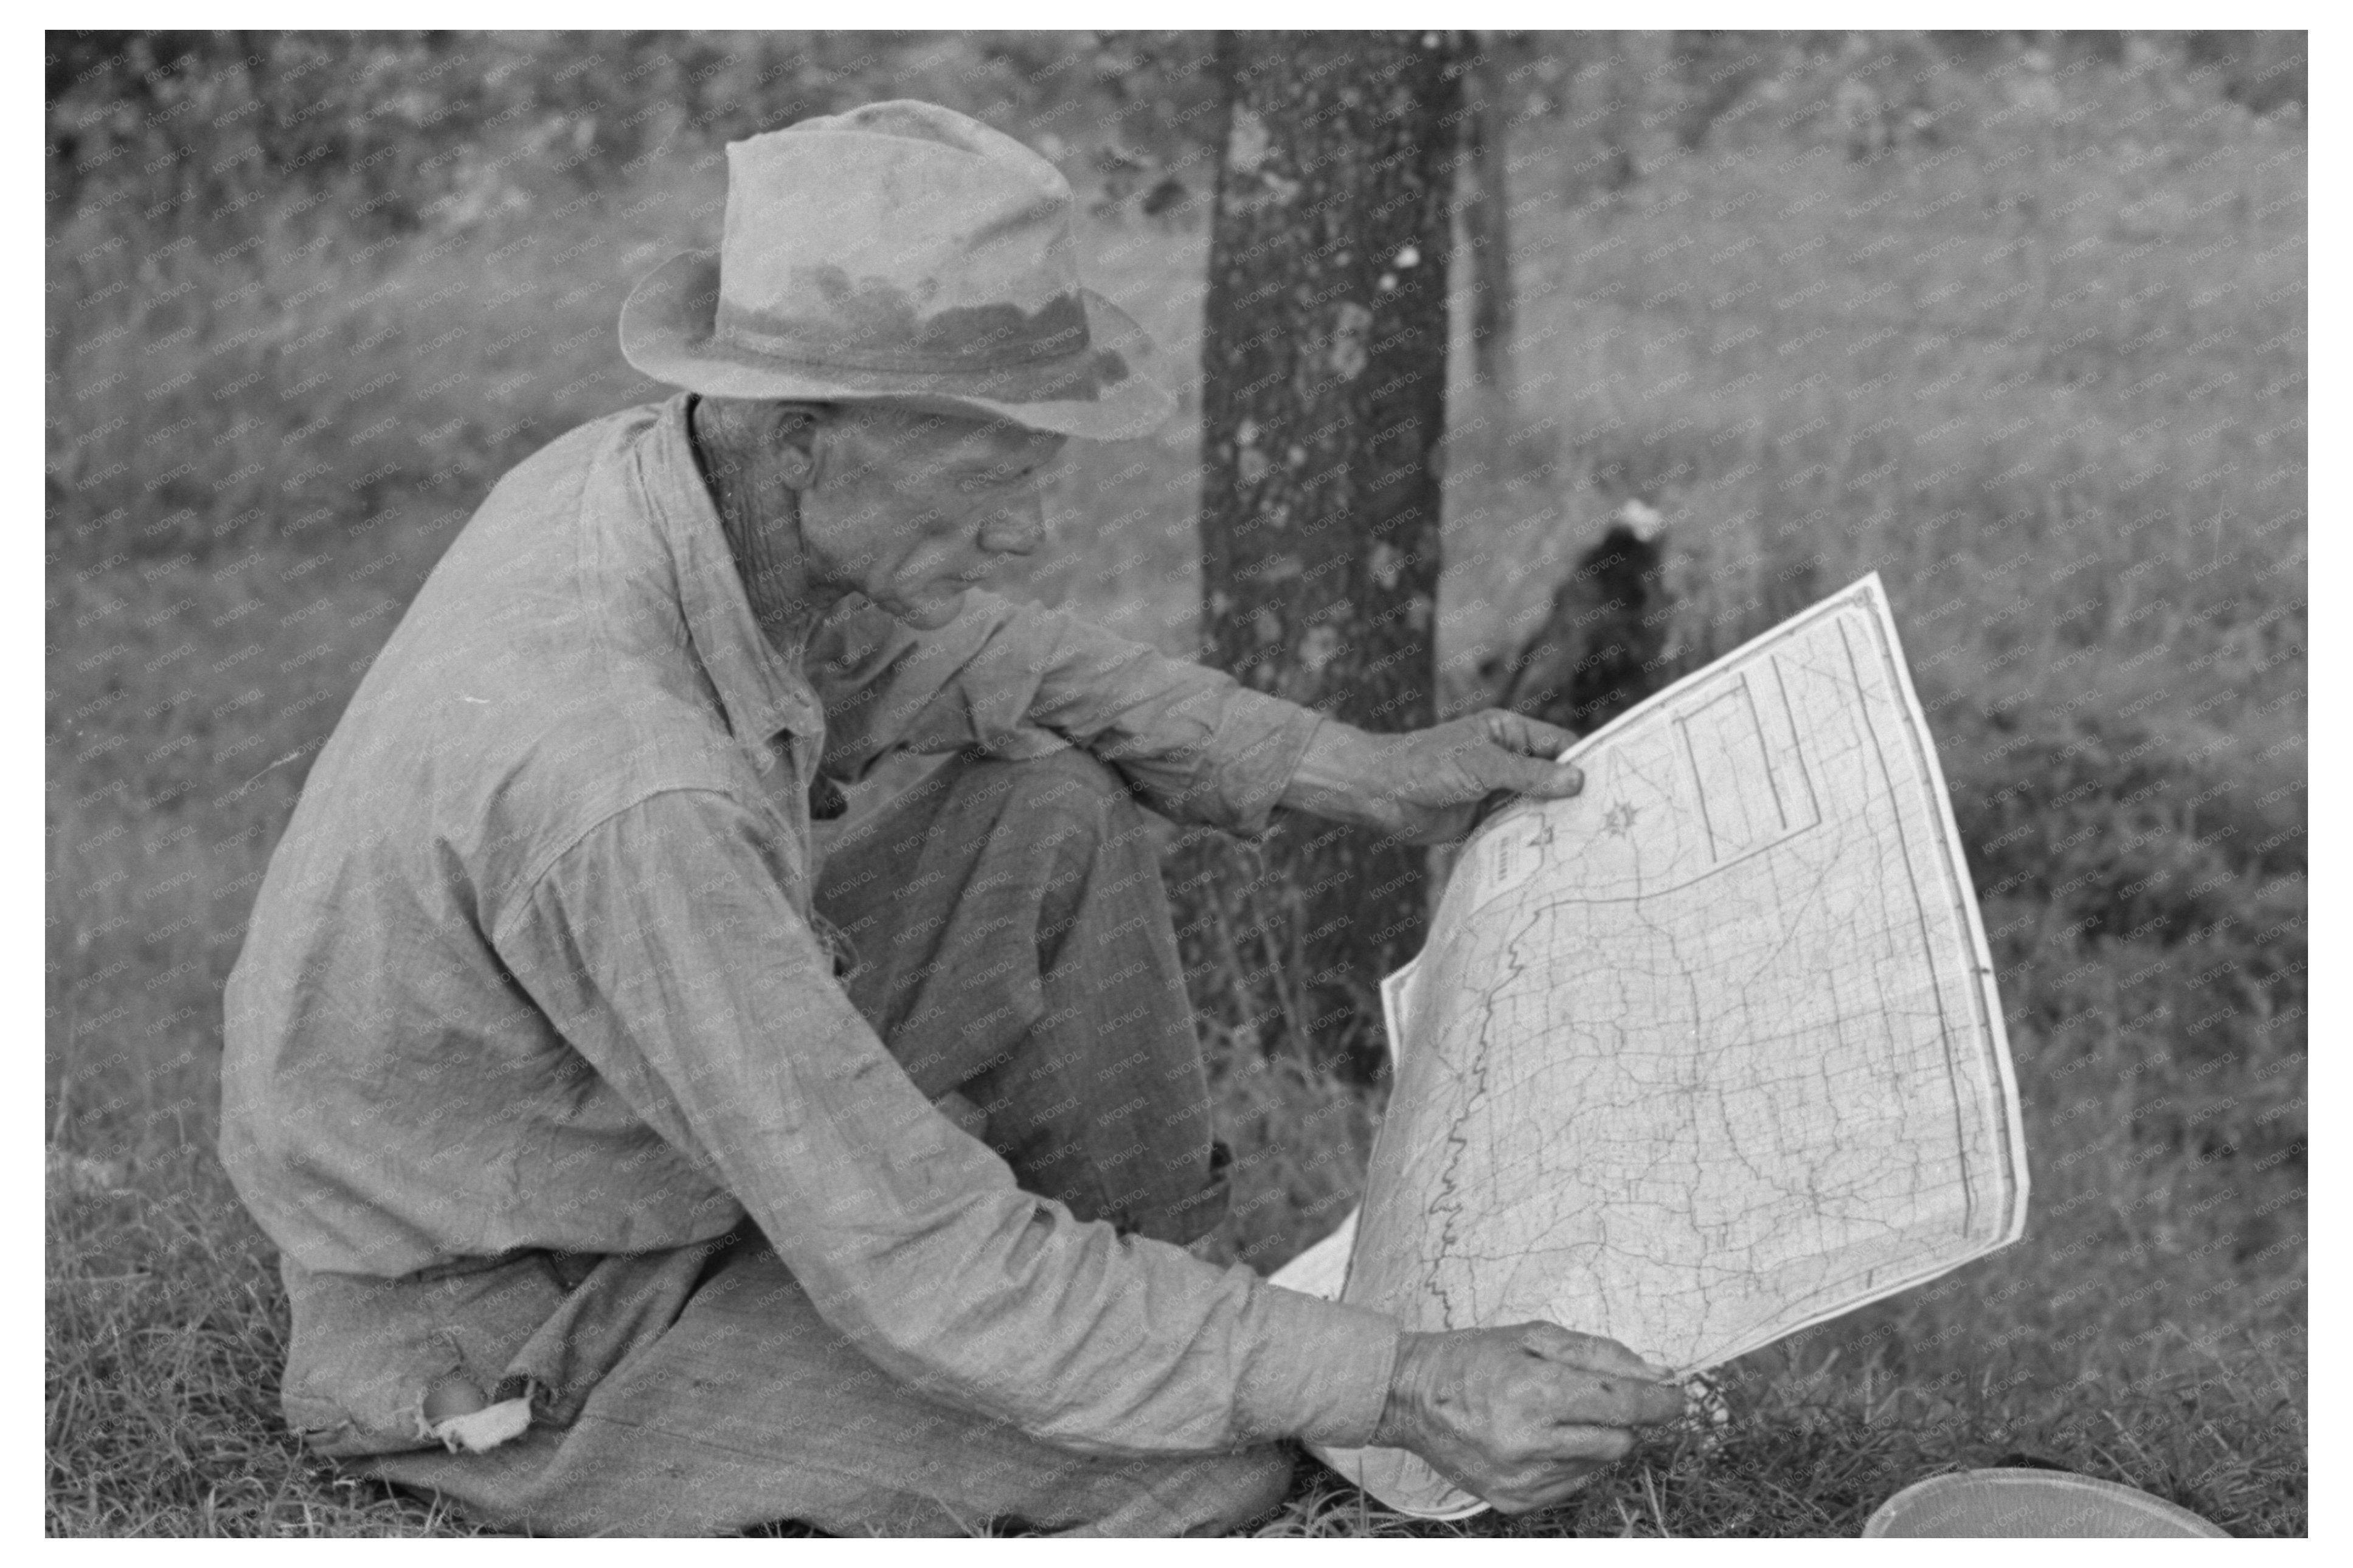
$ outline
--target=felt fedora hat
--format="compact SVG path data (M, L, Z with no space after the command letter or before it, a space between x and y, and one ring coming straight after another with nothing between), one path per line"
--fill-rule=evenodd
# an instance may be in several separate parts
M818 402L883 402L1012 421L1031 429L1096 437L1141 435L1165 419L1175 400L1145 374L1153 347L1140 326L1108 300L1080 284L1071 226L1071 191L1058 169L1028 147L969 117L930 103L895 100L731 142L722 249L677 255L641 280L622 309L619 337L627 361L653 378L710 395Z

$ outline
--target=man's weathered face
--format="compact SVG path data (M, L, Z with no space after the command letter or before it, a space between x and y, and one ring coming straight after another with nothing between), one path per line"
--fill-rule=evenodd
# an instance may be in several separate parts
M872 406L842 407L821 433L817 473L800 500L801 538L813 581L836 588L855 589L901 620L921 630L944 626L960 612L966 590L1009 558L1033 552L1045 539L1040 473L1059 455L1068 437L1024 429L1008 423Z

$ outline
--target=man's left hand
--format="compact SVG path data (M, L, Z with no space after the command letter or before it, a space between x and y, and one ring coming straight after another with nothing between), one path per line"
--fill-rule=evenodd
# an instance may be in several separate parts
M1491 797L1515 794L1553 800L1577 795L1584 782L1579 769L1552 761L1577 738L1570 731L1506 710L1492 709L1429 729L1399 734L1373 734L1328 718L1319 725L1283 797L1283 804L1332 820L1362 824L1413 843L1441 843L1467 836Z

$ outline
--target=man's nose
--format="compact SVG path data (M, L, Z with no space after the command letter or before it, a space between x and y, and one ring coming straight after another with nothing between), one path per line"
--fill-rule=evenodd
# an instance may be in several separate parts
M996 514L983 529L978 541L984 549L992 552L1019 556L1030 555L1041 546L1046 537L1042 499L1034 492L1019 501L1010 504Z

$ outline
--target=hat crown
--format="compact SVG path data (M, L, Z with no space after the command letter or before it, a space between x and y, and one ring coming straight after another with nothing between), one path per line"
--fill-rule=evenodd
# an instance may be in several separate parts
M744 350L847 367L913 372L987 369L1082 354L1091 346L1071 229L1071 189L1059 169L1020 142L971 118L931 103L892 100L732 142L714 335Z
M1144 372L1154 352L1149 335L1114 303L1079 284L1070 186L1050 162L983 123L931 103L895 100L733 142L722 250L677 254L639 281L623 309L618 331L625 358L647 375L709 395L809 402L882 402L1101 439L1140 434L1165 421L1176 400Z

